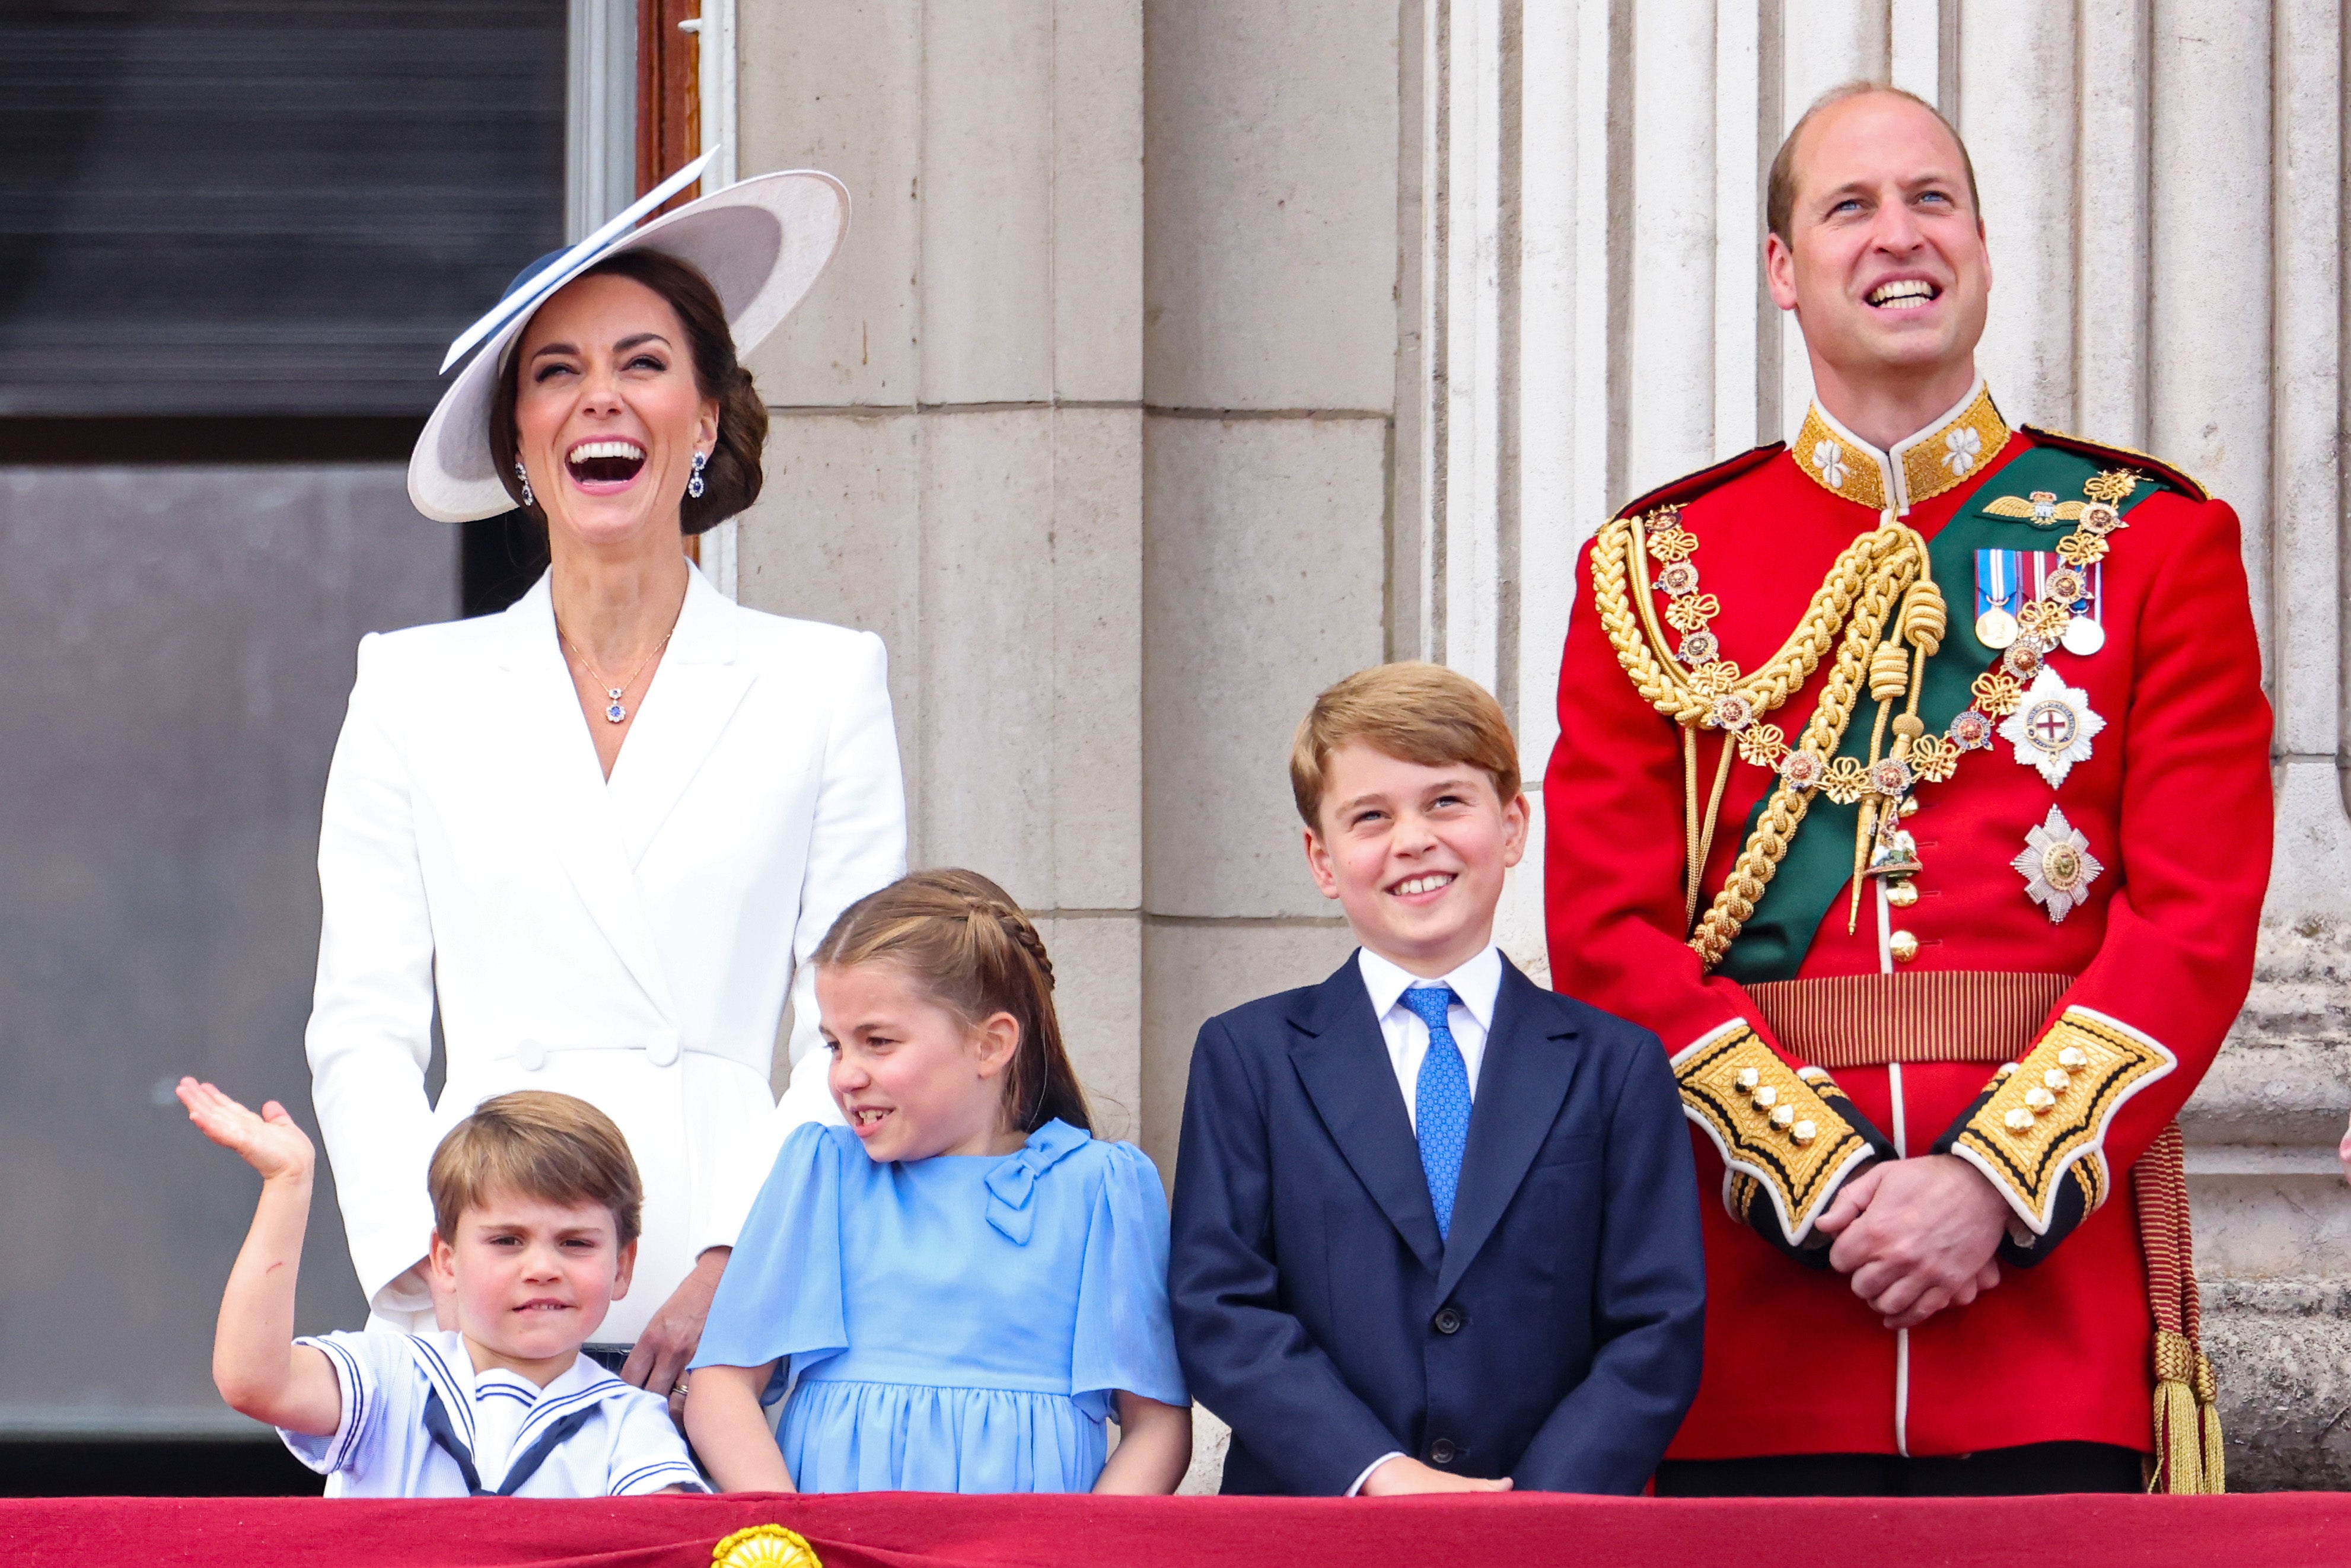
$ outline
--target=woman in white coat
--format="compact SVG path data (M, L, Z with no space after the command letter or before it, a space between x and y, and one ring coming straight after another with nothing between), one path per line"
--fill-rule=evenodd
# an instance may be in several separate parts
M734 1234L787 1126L831 1113L805 960L841 909L904 872L904 808L882 643L872 635L762 614L730 603L685 559L681 539L743 509L758 495L767 413L736 357L775 326L815 280L846 227L846 195L830 176L801 173L755 178L631 231L667 190L524 281L452 351L488 340L436 409L411 465L411 496L428 517L462 521L524 506L546 521L551 569L506 613L368 637L327 788L319 857L325 918L307 1053L353 1260L376 1322L429 1329L435 1309L420 1267L433 1221L423 1182L429 1154L447 1127L486 1096L526 1086L576 1093L615 1118L641 1166L647 1197L634 1280L599 1339L627 1347L624 1377L666 1393L686 1364ZM787 998L795 1001L792 1086L778 1109L768 1089L771 1057ZM424 1092L436 1002L447 1070L437 1104Z

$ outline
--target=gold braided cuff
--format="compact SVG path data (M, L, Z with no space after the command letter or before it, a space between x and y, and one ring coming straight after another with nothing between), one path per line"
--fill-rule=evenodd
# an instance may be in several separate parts
M1842 1179L1872 1154L1869 1145L1813 1083L1762 1042L1745 1022L1734 1020L1698 1039L1672 1058L1686 1115L1708 1134L1731 1176L1724 1196L1735 1217L1745 1218L1755 1190L1737 1179L1746 1177L1770 1196L1782 1232L1792 1246L1801 1246Z
M2093 1212L2110 1193L2109 1169L2102 1144L2114 1114L2130 1096L2173 1071L2178 1060L2170 1051L2151 1038L2105 1014L2079 1006L2069 1008L2012 1072L2004 1072L1987 1101L1959 1134L1950 1151L1982 1171L2035 1237L2048 1234L2068 1172L2081 1184L2086 1201L2084 1213Z

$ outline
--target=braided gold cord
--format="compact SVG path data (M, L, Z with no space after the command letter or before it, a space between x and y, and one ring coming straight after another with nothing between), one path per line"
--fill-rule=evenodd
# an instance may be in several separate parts
M1775 788L1754 831L1714 902L1688 941L1707 970L1718 964L1752 915L1809 808L1810 797L1782 782ZM1863 684L1870 653L1916 568L1916 559L1905 552L1881 564L1864 585L1822 696L1804 731L1801 747L1825 758L1834 755L1840 744Z
M1641 519L1628 517L1611 520L1595 538L1592 564L1595 607L1619 659L1645 699L1678 724L1698 724L1711 711L1717 697L1693 688L1689 675L1664 645L1662 631L1651 632L1643 621L1654 621L1654 607L1631 594L1628 566ZM1787 642L1762 667L1733 683L1729 691L1746 699L1759 717L1782 705L1812 676L1844 625L1865 582L1888 554L1903 553L1916 535L1896 524L1860 537L1842 553ZM1642 594L1647 592L1645 570Z
M1943 632L1941 596L1909 593L1925 570L1925 543L1915 531L1890 518L1841 553L1794 632L1770 663L1730 686L1760 716L1784 703L1813 674L1830 645L1843 634L1824 690L1797 745L1825 760L1839 747L1859 694L1869 685L1875 653L1898 614L1893 635L1921 644ZM1694 689L1654 624L1654 606L1636 601L1630 580L1630 560L1639 543L1640 518L1614 518L1596 535L1591 567L1595 609L1621 664L1644 699L1690 734L1708 718L1718 697ZM1761 900L1809 807L1810 797L1782 781L1774 788L1755 830L1714 901L1687 941L1707 969L1719 963ZM1695 756L1687 762L1694 797ZM1640 601L1649 592L1644 568Z

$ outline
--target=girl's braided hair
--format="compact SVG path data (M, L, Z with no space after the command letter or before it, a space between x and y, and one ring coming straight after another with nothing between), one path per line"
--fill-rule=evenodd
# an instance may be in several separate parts
M1064 1046L1052 998L1053 972L1044 944L1025 913L998 885L974 871L946 869L914 873L852 904L838 918L812 956L818 966L843 967L876 961L895 963L935 1001L975 1025L1000 1011L1013 1017L1021 1031L1003 1092L1009 1120L1025 1134L1055 1118L1091 1133L1090 1110Z

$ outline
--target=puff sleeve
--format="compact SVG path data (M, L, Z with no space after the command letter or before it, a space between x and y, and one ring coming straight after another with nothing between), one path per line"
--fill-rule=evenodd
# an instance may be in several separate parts
M775 1360L779 1364L761 1398L770 1405L784 1396L796 1374L847 1349L842 1262L841 1145L847 1130L807 1123L791 1132L750 1211L717 1288L692 1368L715 1365L756 1367Z
M1102 1183L1095 1197L1081 1268L1071 1369L1071 1395L1100 1397L1103 1415L1114 1416L1111 1396L1121 1390L1165 1404L1186 1406L1190 1402L1176 1354L1167 1291L1169 1222L1165 1194L1155 1167L1137 1147L1124 1142L1109 1144Z

